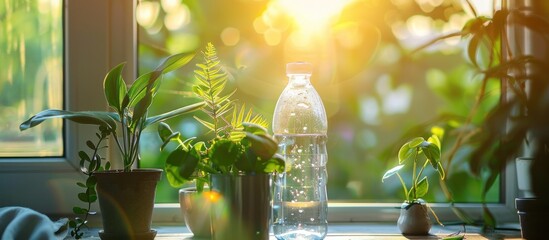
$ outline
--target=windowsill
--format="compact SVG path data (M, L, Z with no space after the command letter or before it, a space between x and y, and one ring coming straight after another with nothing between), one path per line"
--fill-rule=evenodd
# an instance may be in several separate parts
M328 234L326 240L344 240L395 239L441 239L459 231L463 232L463 226L459 225L447 226L442 227L437 225L432 228L430 232L433 235L427 236L404 236L400 234L396 224L388 223L334 223L329 226ZM155 239L196 239L183 224L180 225L165 225L152 227L159 232ZM516 230L499 230L492 234L484 236L478 233L482 230L478 227L466 226L466 239L474 240L477 239L520 239L520 231ZM97 234L98 228L91 229L91 237L84 239L98 239ZM504 227L511 229L519 229L518 224L511 224ZM275 240L274 236L271 235L270 240Z

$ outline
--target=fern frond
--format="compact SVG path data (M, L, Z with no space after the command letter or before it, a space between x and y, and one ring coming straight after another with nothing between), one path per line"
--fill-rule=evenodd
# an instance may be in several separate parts
M215 131L215 127L214 124L213 124L202 119L196 116L194 116L195 119L203 125L212 131Z

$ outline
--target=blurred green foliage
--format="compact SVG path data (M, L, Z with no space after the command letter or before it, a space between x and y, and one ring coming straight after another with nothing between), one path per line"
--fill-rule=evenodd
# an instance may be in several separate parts
M232 0L224 1L202 0L198 1L150 1L153 19L141 20L139 35L139 69L141 73L149 71L163 56L179 51L196 51L209 41L218 46L219 55L234 76L228 83L238 88L235 97L250 104L268 119L272 119L272 113L278 97L286 83L285 64L290 61L303 60L312 62L316 67L312 77L313 84L323 99L329 117L328 148L328 195L332 202L401 202L401 184L395 179L388 179L384 185L380 180L384 171L395 164L398 147L414 136L428 136L432 126L439 126L445 129L441 162L445 163L448 153L460 131L472 127L463 124L474 102L481 82L464 56L462 43L459 38L449 42L443 42L410 55L412 49L440 35L452 26L458 32L467 17L458 1L446 0L432 6L409 0L353 0L332 16L328 25L318 29L304 29L295 22L297 18L280 10L286 1L262 1ZM449 167L446 182L456 202L481 202L482 180L470 174L468 158L474 146L464 144L457 152ZM163 81L165 91L159 93L151 111L165 111L172 104L187 104L194 100L190 87L194 80L191 69L183 69ZM168 151L158 152L161 142L153 132L148 132L142 144L141 167L163 167ZM189 116L168 121L174 129L189 137L204 135L207 131ZM487 88L487 94L471 124L478 124L499 99L499 84L491 83ZM164 179L158 187L157 202L176 202L178 193ZM444 202L448 200L441 191L432 191L424 198L430 202ZM177 11L188 15L180 25L170 23L170 16ZM487 202L499 202L499 188L497 183L488 195ZM426 171L427 175L435 177L436 172Z

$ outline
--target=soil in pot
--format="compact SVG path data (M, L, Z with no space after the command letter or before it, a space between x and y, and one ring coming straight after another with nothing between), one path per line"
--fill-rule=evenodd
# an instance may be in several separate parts
M97 179L97 191L104 229L99 232L101 239L155 239L156 231L151 229L152 215L154 204L156 185L160 178L162 170L158 169L137 169L129 172L114 170L94 173Z
M211 238L210 216L211 202L209 189L204 189L203 193L197 193L196 188L194 187L190 187L188 188L184 188L179 190L179 200L180 206L184 219L186 225L188 229L192 232L195 237L204 238Z
M398 226L402 234L407 235L428 235L432 225L430 218L428 214L428 209L425 203L413 203L411 204L406 202L402 204L401 209L400 215L398 219Z

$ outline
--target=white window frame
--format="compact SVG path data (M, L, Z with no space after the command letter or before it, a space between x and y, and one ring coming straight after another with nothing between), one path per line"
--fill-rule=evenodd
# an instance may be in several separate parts
M133 24L134 0L64 0L64 108L70 110L107 110L102 88L102 82L107 71L112 67L123 61L127 62L124 73L125 79L134 79L136 62L135 24ZM79 159L77 153L80 149L85 149L85 139L95 139L96 127L87 125L78 125L65 120L64 143L65 157L37 158L0 158L0 207L9 206L22 206L31 208L43 213L55 215L71 214L73 206L81 205L76 196L80 190L75 183L84 180L84 175L80 173L78 165ZM117 155L109 153L109 157Z
M135 79L136 71L136 51L137 47L136 26L134 12L136 0L65 0L65 89L65 108L71 110L107 110L103 94L102 83L105 73L112 67L126 60L125 79ZM53 215L70 214L73 206L82 205L75 196L79 190L75 183L77 179L85 179L78 169L77 151L84 148L85 140L93 137L95 127L74 124L66 121L65 143L65 158L17 159L0 159L0 190L2 194L0 206L16 205L30 207L38 211ZM400 203L329 203L329 222L358 222L369 221L373 222L394 221L398 218ZM501 203L487 204L500 222L518 222L514 206L514 199L517 195L515 164L509 164L502 175ZM183 222L178 203L171 204L156 204L152 221L156 224ZM450 204L438 203L430 205L443 221L460 221L448 206ZM482 219L482 204L454 204L476 219ZM110 153L109 156L116 158L116 154Z

